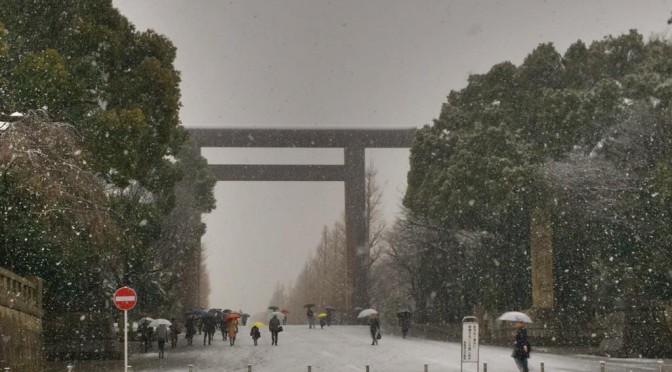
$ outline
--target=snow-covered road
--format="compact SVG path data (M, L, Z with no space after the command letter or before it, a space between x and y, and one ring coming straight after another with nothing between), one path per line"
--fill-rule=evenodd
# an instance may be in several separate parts
M249 327L241 327L236 345L232 347L218 333L211 346L203 346L202 340L194 339L194 346L186 346L186 341L181 338L177 349L167 348L166 357L160 360L156 353L135 354L129 359L134 371L174 371L187 372L190 364L199 372L248 371L248 365L252 366L252 372L305 372L310 364L313 372L330 372L365 371L368 364L370 372L422 372L426 363L430 372L451 372L460 371L460 344L412 338L403 339L398 336L384 335L378 346L372 346L367 326L335 326L311 330L304 326L294 326L288 325L280 335L277 347L270 344L270 334L267 329L262 329L262 336L258 346L254 346L249 334ZM531 371L540 371L539 362L544 361L546 371L561 372L598 372L601 358L575 355L557 355L535 352L530 360ZM480 346L480 361L488 363L488 372L517 372L509 348ZM659 371L654 360L608 360L607 371ZM100 371L121 370L122 361L113 366L96 368ZM465 366L464 371L475 371L475 364ZM666 365L664 371L672 371L672 367ZM82 364L76 371L85 370Z

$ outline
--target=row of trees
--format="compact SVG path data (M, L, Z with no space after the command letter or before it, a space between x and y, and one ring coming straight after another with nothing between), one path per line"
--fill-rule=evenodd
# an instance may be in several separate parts
M12 112L26 113L27 117L0 132L0 258L2 265L22 275L36 275L46 280L45 308L50 313L73 311L104 311L114 290L122 285L131 285L139 294L138 311L161 311L177 313L183 307L207 303L207 286L198 280L205 275L200 238L206 230L199 217L214 208L213 190L215 179L206 171L206 163L180 124L178 116L180 103L179 74L173 67L176 49L168 39L151 31L139 32L107 1L41 1L22 2L0 0L0 112L5 121Z
M638 320L641 331L629 338L644 355L668 355L671 351L667 343L646 344L653 336L669 341L669 331L655 309L671 299L672 225L672 43L656 38L646 41L635 31L616 37L608 37L587 45L578 40L562 55L550 44L540 44L519 67L507 61L493 66L488 73L470 76L466 88L450 92L437 120L419 130L411 152L404 211L388 232L380 259L372 260L371 283L379 287L371 292L378 307L412 304L418 321L435 323L458 322L478 306L493 312L531 307L530 224L534 213L547 214L552 234L555 310L559 322L568 329L580 329L631 302L624 293L635 293L643 314ZM332 260L331 269L344 267L328 255L337 255L342 246L342 226L338 225L325 233L315 257L309 262L289 296L314 300L322 298L311 286L318 287L328 302L340 297L343 280L324 276L322 259ZM622 280L632 270L634 288L625 288Z
M572 45L562 57L550 44L539 45L519 67L507 62L496 65L487 74L471 76L467 88L451 92L435 124L421 128L412 151L408 188L404 202L414 218L424 218L448 232L440 235L456 238L464 232L485 238L475 246L485 250L474 263L484 260L491 271L505 273L497 280L505 293L518 298L518 309L530 305L529 290L521 291L520 282L529 283L529 228L532 211L541 209L549 211L553 233L556 304L559 312L569 324L590 321L598 313L613 309L623 288L618 281L626 267L634 268L644 298L663 300L670 299L669 272L664 263L669 262L669 195L670 127L669 77L672 72L672 45L664 40L643 41L642 36L632 31L627 35L606 38L587 46L580 41ZM482 294L475 300L490 308L510 308L505 297Z
M319 307L330 306L336 307L340 312L346 309L346 295L351 289L346 281L346 262L345 225L344 216L331 227L323 229L321 239L316 248L315 253L305 264L294 285L289 287L278 282L269 304L289 309L292 313L302 313L303 304L314 303ZM383 255L385 224L380 214L382 193L376 183L376 171L370 166L366 172L366 221L369 234L369 243L370 258L367 264L370 271L377 267ZM369 290L377 297L375 290Z

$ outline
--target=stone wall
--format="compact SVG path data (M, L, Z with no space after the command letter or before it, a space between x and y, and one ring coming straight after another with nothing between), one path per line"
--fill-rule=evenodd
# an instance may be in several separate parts
M15 274L8 270L0 268L0 366L10 368L14 372L32 372L42 370L44 365L42 350L42 294L43 288L41 279L34 277L25 278Z
M50 314L45 318L44 331L44 342L45 358L50 361L66 360L119 359L123 354L123 347L120 347L119 341L121 336L116 336L113 325L113 320L108 312Z

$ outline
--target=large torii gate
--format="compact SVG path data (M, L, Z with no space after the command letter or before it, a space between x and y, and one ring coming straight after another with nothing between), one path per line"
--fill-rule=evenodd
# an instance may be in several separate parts
M268 148L344 148L344 165L251 165L229 164L210 164L209 168L215 175L218 181L343 181L345 188L346 260L347 289L346 294L346 306L350 309L357 306L368 307L369 301L367 290L367 264L369 256L368 235L366 221L365 152L366 148L409 148L413 143L415 128L393 129L293 129L193 128L188 131L199 147Z

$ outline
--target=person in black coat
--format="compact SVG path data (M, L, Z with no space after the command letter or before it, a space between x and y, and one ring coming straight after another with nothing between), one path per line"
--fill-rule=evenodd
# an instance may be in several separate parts
M314 314L313 310L310 308L309 307L306 313L309 326L309 329L311 329L315 327L315 323Z
M272 337L272 345L276 345L277 346L278 339L278 335L281 329L281 326L280 321L277 317L277 315L273 315L272 319L269 322L269 329L271 333Z
M212 339L216 331L216 320L214 316L205 316L203 319L203 326L204 330L203 335L204 333L203 345L205 346L207 341L207 345L211 345Z
M254 324L250 331L250 335L253 339L255 347L256 346L261 335L259 328L255 325Z
M514 344L514 349L512 355L518 368L522 372L529 372L528 365L528 360L530 352L530 346L529 341L527 336L527 332L525 328L524 323L520 322L515 323L516 330Z
M406 338L406 336L409 330L410 326L410 317L406 316L402 316L404 317L400 317L400 322L402 333L402 338Z
M371 332L372 341L372 345L376 345L378 344L378 340L380 336L380 324L378 318L374 315L369 318L370 334Z
M195 318L191 315L187 317L185 324L186 340L187 338L187 345L192 345L193 343L193 338L196 331L194 319Z

